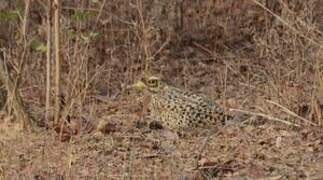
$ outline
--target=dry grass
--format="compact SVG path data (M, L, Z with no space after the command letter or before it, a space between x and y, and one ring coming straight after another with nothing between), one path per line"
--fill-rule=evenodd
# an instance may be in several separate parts
M265 178L282 179L317 178L323 176L322 131L322 100L323 96L322 59L322 32L323 26L321 9L323 5L319 0L302 1L298 0L260 2L256 0L214 1L152 1L138 0L134 1L116 0L112 1L70 1L62 2L60 18L60 47L61 67L60 71L61 87L60 101L61 115L59 127L52 127L52 122L45 121L45 106L46 96L46 71L46 43L47 31L46 2L30 0L29 13L24 13L25 4L18 1L11 1L4 5L0 3L0 18L5 18L1 12L17 10L18 15L0 21L0 26L8 26L7 31L0 29L0 44L6 48L9 71L13 77L21 77L18 87L26 104L30 106L33 115L44 128L41 132L33 133L21 132L15 128L16 123L5 115L0 122L0 179L44 179L51 178L82 179L210 179L215 177L228 179L249 178L254 179ZM166 130L151 129L145 110L146 99L136 92L128 92L126 87L140 77L151 73L161 76L170 83L180 87L205 94L227 108L229 113L240 114L228 110L237 109L244 115L241 123L228 125L214 133L204 130L195 130L180 137ZM15 29L29 29L23 32Z

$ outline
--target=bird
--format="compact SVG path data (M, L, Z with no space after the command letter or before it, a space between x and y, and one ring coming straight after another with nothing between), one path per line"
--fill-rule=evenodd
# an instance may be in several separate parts
M227 120L232 119L230 115L226 114L224 109L218 104L214 102L204 95L193 93L195 92L188 91L169 85L156 76L150 76L142 78L144 79L135 82L131 87L149 94L150 96L150 101L148 105L148 109L150 113L150 118L156 121L161 122L162 126L165 126L170 129L178 129L187 128L204 127L218 125L224 125Z

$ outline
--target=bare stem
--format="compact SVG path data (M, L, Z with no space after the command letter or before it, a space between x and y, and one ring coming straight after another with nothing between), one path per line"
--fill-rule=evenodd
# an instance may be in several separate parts
M56 61L55 68L55 84L56 92L55 90L56 95L55 100L55 111L54 122L56 126L59 122L60 112L60 96L59 98L60 92L60 51L59 32L59 13L60 1L58 0L54 0L54 4L53 8L54 12L54 31L55 37L54 41L55 45L55 63Z
M47 55L46 66L46 101L45 108L46 110L45 119L48 123L49 120L50 105L50 101L51 77L50 79L51 71L51 32L52 26L51 22L52 10L52 5L51 0L48 0L47 3L48 8L47 11L47 52L46 57Z

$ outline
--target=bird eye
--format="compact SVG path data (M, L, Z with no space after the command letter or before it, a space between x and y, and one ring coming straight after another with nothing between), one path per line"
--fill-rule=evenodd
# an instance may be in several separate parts
M157 80L156 79L152 79L147 82L152 85L156 85L157 84Z
M149 79L147 82L148 86L153 87L158 87L158 80L156 79Z

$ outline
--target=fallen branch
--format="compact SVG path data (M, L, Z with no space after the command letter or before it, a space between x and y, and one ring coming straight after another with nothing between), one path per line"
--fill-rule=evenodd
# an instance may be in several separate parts
M265 100L269 103L275 105L279 107L286 113L303 121L312 125L316 126L318 125L314 123L309 120L306 119L298 115L287 108L275 102L269 100Z
M259 116L267 119L270 120L283 123L287 125L293 126L296 127L300 127L300 125L292 123L288 121L287 121L274 117L261 113L252 112L244 110L236 109L229 109L229 111L233 112L233 111L242 113L250 115Z

